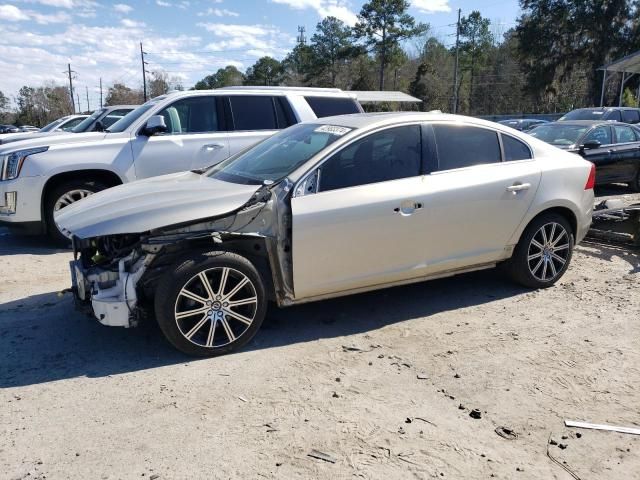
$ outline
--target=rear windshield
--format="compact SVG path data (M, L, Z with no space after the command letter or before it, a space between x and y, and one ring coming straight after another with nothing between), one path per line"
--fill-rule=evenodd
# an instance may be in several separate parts
M308 96L304 97L317 117L320 118L337 115L360 113L361 111L358 104L354 99L349 98L315 97Z
M530 135L550 144L558 146L570 146L576 144L582 135L588 130L589 126L564 125L558 122L551 124L538 126L528 132Z
M601 109L579 109L570 112L560 118L560 121L571 120L603 120L606 113L606 111Z

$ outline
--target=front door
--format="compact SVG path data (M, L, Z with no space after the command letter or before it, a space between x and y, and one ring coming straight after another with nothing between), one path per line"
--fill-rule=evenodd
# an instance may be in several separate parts
M168 129L166 133L147 137L139 133L132 141L132 149L137 179L200 168L215 164L229 157L229 145L227 132L220 129L219 115L216 105L216 97L210 95L185 98L177 101L160 112L164 117Z
M424 177L420 175L421 153L420 126L413 125L392 128L373 133L347 146L332 156L320 166L318 192L292 198L292 245L295 299L314 297L339 291L346 291L400 280L420 275L424 257L422 217L426 214L421 198L424 188Z

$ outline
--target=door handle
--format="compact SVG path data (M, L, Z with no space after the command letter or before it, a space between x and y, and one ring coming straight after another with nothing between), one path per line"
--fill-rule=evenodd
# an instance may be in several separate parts
M393 208L395 213L400 213L404 216L411 215L416 210L422 209L423 203L418 202L407 201L409 202L403 202L400 207Z
M506 190L515 194L520 191L524 191L530 189L531 185L530 183L520 183L518 182L509 187L508 186Z
M203 146L202 148L208 151L212 151L224 148L224 145L219 143L215 143L213 144L208 144Z

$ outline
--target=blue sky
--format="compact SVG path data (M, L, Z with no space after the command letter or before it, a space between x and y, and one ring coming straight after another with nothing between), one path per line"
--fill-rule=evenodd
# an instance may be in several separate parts
M317 23L326 16L332 15L352 24L362 5L363 0L116 0L110 1L74 0L0 0L0 36L3 40L0 49L0 90L12 97L22 85L40 86L48 82L67 84L64 72L69 61L75 73L74 85L80 93L83 109L86 104L86 87L89 91L90 107L95 108L99 101L99 80L101 76L105 87L117 81L133 86L141 86L139 42L143 42L149 64L147 70L164 70L171 76L179 76L187 89L205 75L229 63L244 70L265 54L281 59L294 45L298 25L304 25L309 39ZM492 20L498 33L512 27L519 13L518 0L413 0L410 12L417 20L431 25L433 34L448 44L453 44L457 9L461 7L463 16L475 9Z

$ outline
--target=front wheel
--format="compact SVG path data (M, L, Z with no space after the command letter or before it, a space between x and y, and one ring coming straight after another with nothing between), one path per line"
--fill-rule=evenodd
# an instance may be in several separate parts
M68 245L70 241L60 230L57 226L54 219L54 213L70 205L91 195L107 188L107 186L95 181L87 180L77 180L66 182L54 188L47 196L44 206L44 213L46 225L49 237L56 243L60 245Z
M635 192L640 192L640 167L639 167L635 177L633 181L632 181L628 184L631 189Z
M160 280L155 295L155 313L160 328L171 344L183 353L196 356L215 356L228 353L245 345L254 337L263 322L266 312L267 300L262 279L255 267L246 258L230 252L208 252L194 255L168 269Z
M574 236L568 221L562 216L551 212L540 216L532 221L523 233L515 249L512 258L506 263L507 270L513 280L522 285L531 288L546 288L555 284L565 273L571 260L574 246Z

